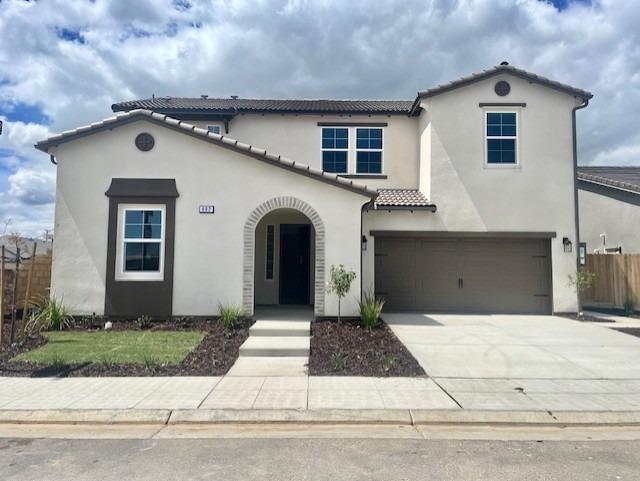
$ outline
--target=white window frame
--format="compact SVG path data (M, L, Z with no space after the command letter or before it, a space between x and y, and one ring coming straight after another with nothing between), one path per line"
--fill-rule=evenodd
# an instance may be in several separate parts
M346 175L355 177L359 176L368 177L385 177L385 157L384 152L386 140L385 137L385 126L370 126L364 125L348 126L337 123L334 125L329 124L321 126L319 130L320 148L319 158L320 168L324 171L323 156L324 151L347 151L347 171L334 174L338 175ZM382 155L381 164L381 173L357 173L357 151L380 151ZM326 149L322 147L322 130L325 128L345 128L348 132L348 145L347 149ZM378 128L382 130L382 149L357 149L357 129L371 129Z
M166 220L166 204L119 204L118 208L117 231L115 281L164 281L165 244ZM124 238L126 211L157 210L161 211L162 218L160 239L131 239L127 240ZM156 242L160 244L160 250L159 271L125 271L125 243L138 242L141 243Z
M218 123L207 124L207 131L210 132L214 133L219 135L223 135L223 128L222 124ZM212 129L213 128L219 129L218 130L218 132L213 132Z
M484 156L484 167L490 169L512 169L520 167L520 113L518 110L510 109L499 110L493 109L484 109L483 114L484 118L483 122ZM515 140L515 163L490 163L488 160L488 139L511 139ZM514 113L516 117L516 136L490 136L487 134L488 126L488 114L492 113Z
M276 228L275 224L267 224L265 231L265 281L270 282L274 282L276 275L276 255L275 257L276 249ZM267 278L268 266L268 249L269 227L273 227L273 256L272 263L273 261L272 272L272 278Z
M346 171L342 172L327 172L339 175L348 175L351 171L351 156L350 151L352 147L352 130L350 127L337 125L333 126L328 125L326 126L320 126L320 160L321 170L325 171L324 170L324 163L323 154L325 151L340 152L347 152L346 167ZM332 129L346 129L348 135L347 144L347 148L323 148L323 129Z
M353 167L355 175L383 175L384 171L384 157L385 135L383 127L375 127L362 126L358 127L355 127L354 145L355 149L354 160L354 167ZM367 172L358 172L357 160L357 156L358 152L381 152L381 168L380 172L375 172L371 173ZM375 129L381 130L381 134L382 148L378 149L366 149L357 147L357 138L358 130L364 130L364 129L368 130Z

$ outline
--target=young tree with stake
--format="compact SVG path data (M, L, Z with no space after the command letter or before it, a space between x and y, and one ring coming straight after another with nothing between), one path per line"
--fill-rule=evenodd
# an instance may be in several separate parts
M353 270L345 268L341 263L339 266L331 265L330 275L331 279L328 286L328 293L335 293L338 298L338 321L341 322L341 299L345 297L350 290L352 283L356 276L356 274Z

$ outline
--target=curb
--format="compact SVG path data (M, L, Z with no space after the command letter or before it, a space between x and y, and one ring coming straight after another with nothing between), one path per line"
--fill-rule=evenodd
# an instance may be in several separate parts
M177 410L172 412L168 422L169 425L182 424L191 424L196 423L200 424L245 423L288 423L311 424L380 424L413 425L410 410L275 410L225 410L221 409L211 410L197 409L199 410Z
M460 410L265 410L195 409L179 410L157 409L150 410L134 409L110 410L0 410L0 424L44 424L165 425L255 424L378 425L433 426L439 425L512 426L544 427L629 426L640 426L640 411L613 412L597 411L588 412L570 411L557 412L537 411L482 411Z
M127 409L119 410L63 410L0 410L0 424L124 424L158 424L163 425L168 423L171 414L171 410L131 410Z

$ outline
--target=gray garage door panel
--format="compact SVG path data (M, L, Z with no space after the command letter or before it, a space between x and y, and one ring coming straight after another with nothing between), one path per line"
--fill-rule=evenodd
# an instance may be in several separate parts
M551 312L551 290L550 247L549 240L533 239L446 239L376 238L376 294L387 299L386 309L391 310L416 310L462 312L547 313Z

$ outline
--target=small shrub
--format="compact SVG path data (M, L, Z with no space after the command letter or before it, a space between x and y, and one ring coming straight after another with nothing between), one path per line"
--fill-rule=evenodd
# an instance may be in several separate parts
M188 316L179 316L174 318L174 323L175 321L176 325L187 325L192 322L192 318L191 318Z
M347 361L347 356L340 352L335 352L337 353L333 353L331 357L332 359L334 371L342 371L346 369Z
M358 303L359 305L360 317L363 325L370 330L379 324L381 313L386 300L380 298L376 298L374 294L370 292L366 292Z
M142 330L151 328L152 324L151 319L148 315L143 315L139 317L135 320L137 327Z
M99 361L102 366L108 369L114 368L113 367L117 364L114 359L111 356L105 355Z
M160 366L161 363L155 358L152 356L148 355L144 355L143 358L143 364L146 370L151 371L155 371L156 368Z
M53 369L53 370L58 371L63 370L66 365L66 363L62 357L58 355L57 355L55 356L54 356L50 364Z
M83 316L81 319L81 325L85 327L86 329L90 330L96 328L98 325L98 317L95 313L95 312L90 315Z
M398 360L395 356L388 355L383 358L383 368L385 372L389 372L396 368L398 364Z
M219 310L220 318L225 328L230 329L236 328L239 322L242 317L243 312L243 308L237 305L223 304L219 304Z
M70 328L73 322L72 316L68 312L62 301L54 297L49 298L43 298L40 302L36 304L36 310L29 318L25 326L25 331L30 334L45 331L58 330L62 330Z
M577 292L579 312L578 313L578 318L583 318L582 307L582 297L584 292L593 285L596 276L595 273L585 270L578 270L575 275L569 275L569 285L575 287Z
M592 272L585 270L578 270L575 275L569 275L569 284L576 287L579 293L581 293L592 286L595 280L596 274Z

